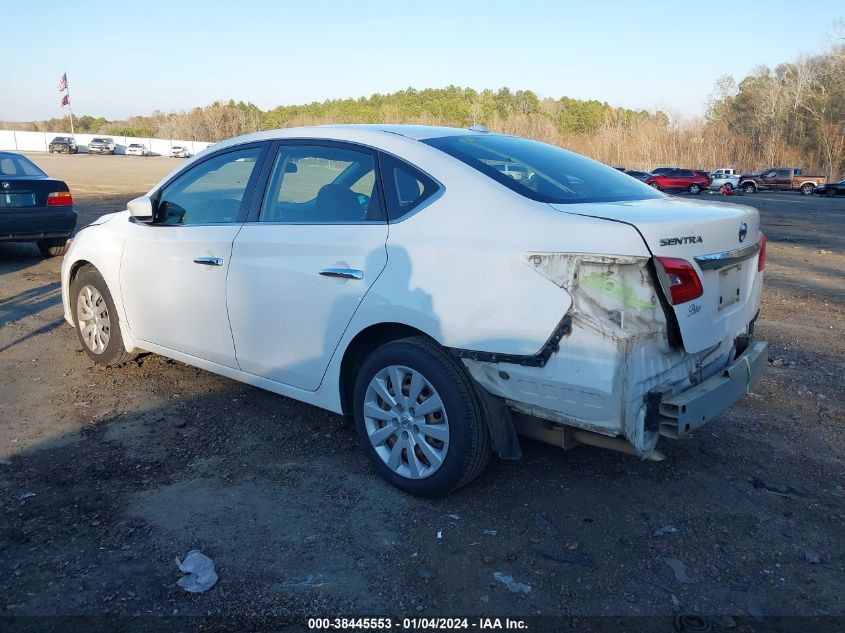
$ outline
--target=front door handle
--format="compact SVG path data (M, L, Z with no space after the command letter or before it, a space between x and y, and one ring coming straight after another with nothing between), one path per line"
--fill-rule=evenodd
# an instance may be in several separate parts
M198 257L193 260L194 263L203 265L212 266L223 266L223 259L216 257Z
M363 279L364 271L356 269L342 268L327 268L322 270L318 273L323 276L334 277L348 279Z

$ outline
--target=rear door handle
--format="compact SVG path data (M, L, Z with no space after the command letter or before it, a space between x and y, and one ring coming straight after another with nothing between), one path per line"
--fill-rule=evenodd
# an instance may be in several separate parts
M198 257L193 260L194 263L203 265L212 266L223 266L223 259L216 257Z
M356 269L342 268L325 268L318 273L323 276L350 279L363 279L364 271Z

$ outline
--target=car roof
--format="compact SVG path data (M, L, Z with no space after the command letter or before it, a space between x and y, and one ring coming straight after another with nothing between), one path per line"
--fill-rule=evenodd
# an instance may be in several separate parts
M328 125L285 128L257 132L222 141L213 147L218 148L249 142L290 138L316 138L330 140L341 140L376 145L388 135L394 137L399 136L418 141L449 136L486 135L495 135L495 133L479 129L402 124L334 124Z

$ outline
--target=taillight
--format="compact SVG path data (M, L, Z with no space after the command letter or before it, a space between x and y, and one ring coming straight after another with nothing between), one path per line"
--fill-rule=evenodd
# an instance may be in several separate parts
M70 191L61 191L59 192L53 192L48 195L47 202L47 206L73 206L73 200Z
M664 257L655 257L660 269L662 269L662 279L670 294L671 304L676 305L684 303L700 297L703 293L703 288L700 280L695 270L690 263L683 259Z
M759 242L758 265L758 271L762 271L766 265L766 255L767 239L765 235L762 231L759 231Z

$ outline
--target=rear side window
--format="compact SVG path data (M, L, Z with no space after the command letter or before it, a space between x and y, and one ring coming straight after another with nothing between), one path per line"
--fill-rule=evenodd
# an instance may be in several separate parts
M379 159L389 219L394 221L406 215L421 204L433 196L439 189L439 185L431 178L416 168L407 163L387 154L380 154Z
M384 217L376 181L376 156L371 150L325 145L284 145L279 148L259 216L259 221L285 223L318 223L341 224L364 222L384 222Z
M462 135L429 139L424 142L456 158L508 188L530 199L550 203L573 203L604 202L663 198L663 194L615 169L561 148L523 138L491 134ZM507 165L506 171L500 171L500 165Z

